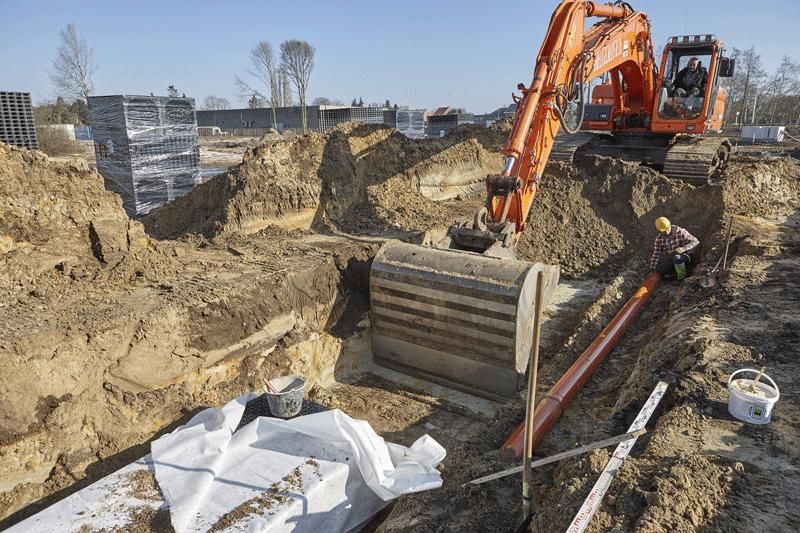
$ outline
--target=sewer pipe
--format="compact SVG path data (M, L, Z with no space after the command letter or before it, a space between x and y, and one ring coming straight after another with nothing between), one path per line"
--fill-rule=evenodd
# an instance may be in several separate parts
M624 332L663 280L658 273L650 273L639 288L589 346L536 406L533 418L533 448L537 447L574 398L621 337ZM511 449L516 457L521 457L524 446L524 420L503 444L502 449Z

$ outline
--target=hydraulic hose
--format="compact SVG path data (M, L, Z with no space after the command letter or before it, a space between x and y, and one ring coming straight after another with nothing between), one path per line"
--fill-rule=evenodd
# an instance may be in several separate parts
M561 127L567 134L575 134L580 130L585 114L585 67L588 55L584 54L579 64L573 74L570 90L574 91L574 88L576 84L575 80L577 77L579 107L578 114L578 118L574 127L570 127L567 123L564 115L564 111L559 104L557 96L556 98L555 111L558 117ZM564 107L575 100L575 95L572 93L565 96L566 105Z

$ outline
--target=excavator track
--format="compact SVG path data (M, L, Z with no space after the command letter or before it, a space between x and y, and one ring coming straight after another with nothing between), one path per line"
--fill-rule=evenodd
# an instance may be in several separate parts
M549 161L563 161L568 163L572 163L576 152L582 147L595 139L597 135L593 133L586 132L569 135L567 134L561 134L555 138L549 157Z
M669 177L681 180L694 185L701 185L705 184L722 170L730 157L731 145L727 138L719 137L679 137L668 150L665 157L662 172Z
M722 170L730 157L731 145L727 138L711 136L703 137L677 136L672 142L668 137L643 133L623 133L613 134L584 132L572 135L560 135L554 144L550 159L559 161L574 162L577 157L584 155L597 155L617 158L646 165L659 170L668 177L681 180L694 185L704 185Z

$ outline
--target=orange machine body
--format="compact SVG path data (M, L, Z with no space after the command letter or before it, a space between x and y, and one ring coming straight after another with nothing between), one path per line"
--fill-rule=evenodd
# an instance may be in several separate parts
M651 34L651 24L646 14L632 10L627 3L603 4L581 0L563 0L553 14L536 63L530 86L517 85L523 95L514 97L518 104L514 124L503 150L507 158L503 174L487 177L486 224L496 235L510 234L509 244L513 246L526 224L526 220L556 136L563 125L568 103L576 100L577 91L584 92L584 82L604 75L608 81L594 89L591 100L582 109L582 129L608 131L613 133L632 132L662 135L664 145L676 134L697 134L721 130L727 92L719 84L722 55L722 43L712 35L670 38L662 56L660 66L655 63ZM677 97L673 88L669 89L681 67L695 54L704 58L708 75L705 94L691 98ZM601 21L587 28L587 17L602 17Z

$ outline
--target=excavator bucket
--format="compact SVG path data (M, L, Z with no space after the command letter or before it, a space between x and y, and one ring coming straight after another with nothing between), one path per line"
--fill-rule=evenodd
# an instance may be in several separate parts
M545 302L558 282L559 269L555 266L491 257L463 251L425 247L399 242L386 242L378 252L371 267L370 284L373 356L376 363L413 375L487 398L503 400L515 395L521 388L532 345L534 306L538 271L544 272Z

